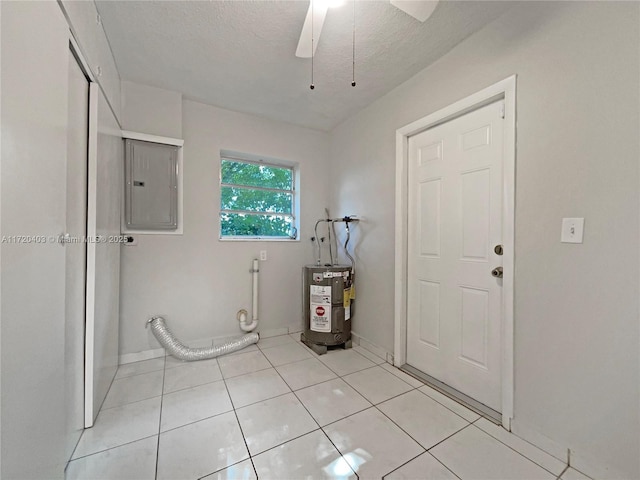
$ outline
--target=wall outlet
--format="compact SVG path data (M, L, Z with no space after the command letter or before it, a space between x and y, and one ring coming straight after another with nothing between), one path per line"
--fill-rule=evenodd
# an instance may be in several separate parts
M261 250L260 253L260 261L267 261L267 251L265 250Z
M561 237L561 243L575 243L579 244L583 243L584 222L584 218L563 218L562 224Z

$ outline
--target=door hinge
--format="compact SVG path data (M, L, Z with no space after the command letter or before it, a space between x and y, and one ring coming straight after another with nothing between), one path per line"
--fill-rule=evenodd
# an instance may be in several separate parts
M500 116L503 120L505 117L505 102L502 102L500 106Z

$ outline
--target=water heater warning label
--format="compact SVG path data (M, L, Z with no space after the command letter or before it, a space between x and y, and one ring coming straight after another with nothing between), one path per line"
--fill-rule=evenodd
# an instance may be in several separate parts
M320 332L331 332L331 286L324 286L310 285L310 330Z

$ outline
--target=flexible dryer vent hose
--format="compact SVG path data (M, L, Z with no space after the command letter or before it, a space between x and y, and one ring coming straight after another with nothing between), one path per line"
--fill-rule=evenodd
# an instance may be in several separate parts
M222 355L240 350L250 345L258 342L259 338L258 333L249 333L235 339L230 340L222 344L209 347L197 348L193 348L187 347L174 337L165 324L165 320L161 317L153 317L148 322L154 335L159 342L166 350L171 355L180 360L187 361L194 361L214 358Z

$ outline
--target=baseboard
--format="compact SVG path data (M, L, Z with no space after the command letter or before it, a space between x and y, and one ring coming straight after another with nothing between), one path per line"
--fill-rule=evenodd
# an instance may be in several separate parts
M530 443L552 456L565 463L569 464L569 450L567 446L562 445L540 433L538 431L531 427L518 421L517 418L513 418L511 424L512 433L517 436Z
M375 344L357 333L352 331L352 341L356 344L380 358L393 365L393 353Z
M629 473L623 473L611 466L594 463L592 457L587 455L582 455L574 450L571 449L569 465L574 469L594 479L612 479L619 480L631 478Z
M157 348L136 352L123 354L119 355L119 365L127 364L165 356L166 352L163 348ZM197 339L184 342L187 346L195 348L205 347L221 343L230 339L241 336L242 332L237 335L213 337ZM260 338L266 338L300 332L302 329L300 325L296 324L292 324L286 327L264 330L259 332Z
M566 445L562 445L540 433L529 425L518 422L517 417L512 420L512 433L532 444L587 476L596 479L624 479L629 478L629 475L619 471L614 467L594 462L592 455L582 454Z
M267 338L289 334L289 328L287 327L282 327L284 328L270 329L258 331L261 338Z
M302 327L301 323L297 322L299 323L289 325L288 328L288 333L291 334L299 333L303 331L303 327Z
M119 355L119 365L122 365L156 358L165 357L165 350L161 348L138 352L130 353Z

